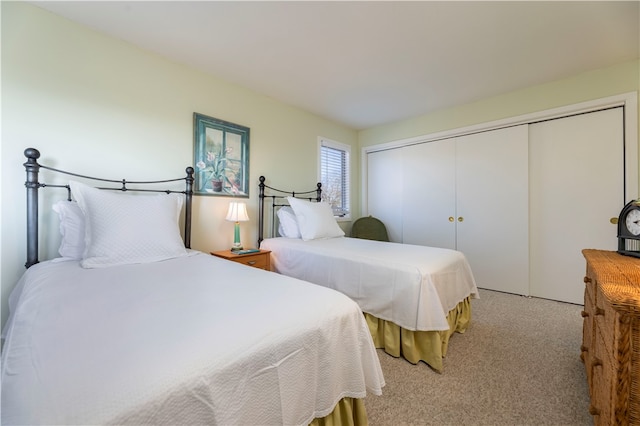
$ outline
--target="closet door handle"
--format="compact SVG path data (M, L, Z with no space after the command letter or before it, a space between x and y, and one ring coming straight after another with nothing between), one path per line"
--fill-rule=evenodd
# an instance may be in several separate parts
M455 218L454 220L454 217L451 216L448 218L449 222L454 222Z
M460 217L457 218L458 222L463 222L464 220L464 218L460 216Z

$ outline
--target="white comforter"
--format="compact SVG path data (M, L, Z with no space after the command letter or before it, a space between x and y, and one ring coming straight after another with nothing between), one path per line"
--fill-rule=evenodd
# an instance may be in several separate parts
M77 261L39 263L28 270L11 297L12 315L5 329L6 337L2 358L2 424L201 424L218 425L241 424L305 424L332 411L337 401L346 396L361 398L369 391L380 395L384 380L366 323L358 306L340 293L297 280L195 252L192 256L148 264L87 270L80 267Z
M414 245L384 242L344 237L305 241L300 239L274 238L262 240L261 248L272 251L272 265L276 271L284 275L298 278L340 291L356 301L363 311L385 320L390 321L406 329L423 331L449 330L446 314L467 297L480 297L469 265L463 253L453 250Z

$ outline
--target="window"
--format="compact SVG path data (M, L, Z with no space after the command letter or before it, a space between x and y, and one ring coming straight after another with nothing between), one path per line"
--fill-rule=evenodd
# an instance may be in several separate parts
M344 218L348 218L350 214L350 156L351 146L323 138L319 138L319 180L322 184L322 199L331 205L335 216Z

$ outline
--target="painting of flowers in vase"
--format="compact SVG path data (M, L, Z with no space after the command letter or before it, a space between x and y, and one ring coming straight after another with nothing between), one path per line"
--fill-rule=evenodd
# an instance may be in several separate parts
M247 127L203 115L198 113L194 113L194 157L195 171L194 194L245 197L249 196L248 180L249 176L249 128Z

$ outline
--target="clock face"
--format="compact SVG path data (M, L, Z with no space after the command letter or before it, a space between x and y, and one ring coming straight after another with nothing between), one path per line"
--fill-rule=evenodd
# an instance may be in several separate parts
M625 219L625 225L629 232L633 235L640 235L640 210L630 210Z

